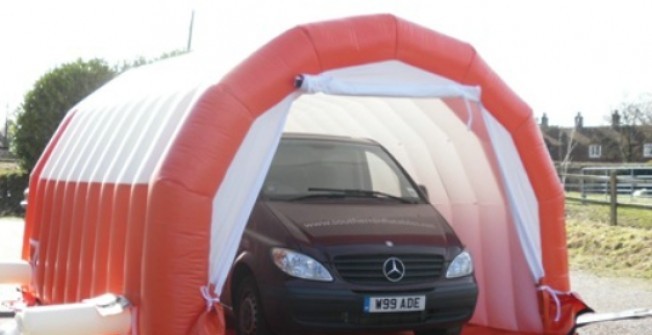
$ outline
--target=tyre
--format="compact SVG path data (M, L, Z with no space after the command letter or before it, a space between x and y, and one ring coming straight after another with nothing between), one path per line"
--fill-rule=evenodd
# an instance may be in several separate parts
M235 329L237 335L273 335L266 323L258 289L256 285L255 280L252 276L247 276L237 286L234 303Z
M453 327L455 328L441 329L436 329L424 330L414 331L414 335L460 335L462 331L462 327Z

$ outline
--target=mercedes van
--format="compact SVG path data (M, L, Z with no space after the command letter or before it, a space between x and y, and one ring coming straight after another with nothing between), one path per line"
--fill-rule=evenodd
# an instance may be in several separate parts
M415 183L397 161L379 144L371 140L317 135L288 134L282 139L248 223L223 296L223 303L231 312L237 335L288 334L304 334L315 332L370 330L414 330L416 334L460 334L462 325L473 315L478 293L471 256L448 223L428 201L426 190Z

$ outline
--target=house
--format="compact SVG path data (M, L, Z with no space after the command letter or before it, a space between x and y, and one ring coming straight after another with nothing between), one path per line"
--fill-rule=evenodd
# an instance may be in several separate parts
M545 112L541 119L540 128L551 157L554 161L560 162L564 161L606 163L644 163L652 160L652 125L631 125L621 123L621 114L615 110L612 115L610 125L591 127L584 127L581 112L576 114L574 127L567 127L551 126Z

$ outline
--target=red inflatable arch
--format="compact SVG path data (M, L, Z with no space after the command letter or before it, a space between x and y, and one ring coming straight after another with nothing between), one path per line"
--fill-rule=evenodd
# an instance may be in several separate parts
M268 43L227 74L216 61L190 55L127 72L82 101L68 114L31 175L23 254L36 270L32 290L44 304L69 303L107 292L125 295L134 305L134 334L225 333L218 299L245 225L282 132L287 131L350 135L376 139L393 153L416 180L429 188L432 202L448 219L474 256L481 296L470 329L485 327L525 333L566 334L573 325L579 305L569 293L563 192L531 111L485 63L470 45L389 15L374 15L303 25L290 30Z

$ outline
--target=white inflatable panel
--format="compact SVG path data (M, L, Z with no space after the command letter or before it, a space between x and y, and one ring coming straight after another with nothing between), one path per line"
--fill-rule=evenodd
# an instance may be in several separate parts
M91 335L126 334L130 331L131 323L131 313L128 309L119 314L103 316L100 315L96 306L89 303L79 303L73 304L42 306L28 308L18 313L15 318L20 332L24 335Z
M31 277L32 271L31 267L29 263L25 261L2 261L0 264L0 284L7 284L26 285L31 282Z

